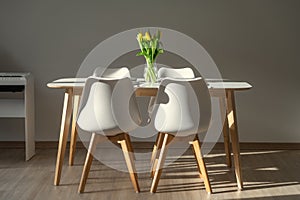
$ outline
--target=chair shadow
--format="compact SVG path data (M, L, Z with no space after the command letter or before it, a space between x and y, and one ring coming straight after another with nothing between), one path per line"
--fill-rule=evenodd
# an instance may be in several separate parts
M241 151L242 170L244 183L244 190L247 191L278 187L283 187L287 186L300 185L300 174L296 175L295 173L300 167L300 157L295 154L290 155L289 151L283 150L270 151L268 150L260 150L258 151L250 150L248 151ZM190 178L193 182L184 183L164 184L161 182L158 186L157 193L183 192L192 191L197 191L201 190L205 192L204 182L199 178L197 165L193 153L185 153L183 156L174 162L167 165L162 174L161 180L165 179L167 181L172 179L180 181L180 179L189 181ZM235 177L234 167L228 168L225 163L225 155L221 150L221 153L214 153L204 158L207 168L213 192L213 194L220 194L224 193L237 192L238 190ZM93 162L94 169L91 169L92 176L89 176L87 184L113 184L112 178L117 180L119 182L130 183L127 173L123 174L117 174L113 177L109 176L100 173L113 170L99 162ZM88 191L84 193L110 192L125 190L133 190L130 186L126 187ZM141 193L145 192L149 192L150 186L148 183L150 181L149 176L145 175L139 177L139 181L145 183L146 181L149 188L143 187ZM286 199L298 197L297 195L283 195L277 197L281 199ZM78 183L69 183L67 184L60 184L63 186L78 185ZM270 197L263 197L262 199L273 199ZM251 200L257 198L242 198ZM80 164L76 164L76 166L83 166ZM289 170L294 172L289 174Z
M288 176L286 174L287 166L295 165L295 161L300 160L297 156L291 157L288 151L283 150L281 151L262 151L257 152L253 151L244 151L241 153L243 178L244 182L244 186L243 190L255 190L276 187L280 187L296 185L300 185L300 175L295 176L295 173ZM206 157L205 162L207 165L208 173L211 183L213 194L225 193L238 191L235 178L234 168L228 168L225 164L224 154L220 155L222 156L215 155L211 157ZM186 175L183 173L192 172L197 172L198 170L194 163L196 162L191 158L181 158L170 165L172 169L164 168L161 179L182 179L197 178L197 175ZM199 182L165 185L159 184L157 191L157 193L175 192L179 192L199 190L205 190L204 185L199 178ZM281 196L286 199L294 197L293 195L287 196ZM274 161L278 161L278 157L284 159L280 162L272 162ZM300 164L293 168L292 170L297 172L297 168ZM265 162L266 158L268 158L271 162ZM268 178L266 181L266 174L268 174ZM223 162L224 166L219 165ZM184 162L188 162L187 164L183 164ZM264 199L272 199L267 197ZM256 198L248 198L252 200ZM219 164L216 166L213 164ZM183 168L179 167L183 165ZM170 172L173 175L169 175Z
M265 197L266 196L261 197L245 198L242 199L245 200L255 200L259 199L262 200L272 200L276 199L285 200L296 200L300 199L300 195L277 195L273 196Z

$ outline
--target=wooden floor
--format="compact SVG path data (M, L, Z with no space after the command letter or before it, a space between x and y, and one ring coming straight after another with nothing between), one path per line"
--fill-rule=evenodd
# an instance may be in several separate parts
M43 200L70 199L111 199L115 200L120 199L140 199L144 200L153 199L228 199L244 199L249 200L260 199L264 200L279 199L287 200L300 199L300 150L254 150L242 151L242 168L244 180L244 191L237 191L236 184L233 171L225 166L225 155L219 150L212 152L205 159L208 168L208 172L213 190L213 194L209 195L205 191L203 183L198 177L197 172L197 167L192 154L188 153L180 159L163 171L162 177L156 194L149 194L151 180L148 174L139 174L139 182L141 189L141 193L137 194L134 191L127 173L117 171L109 168L103 165L98 161L94 160L87 183L85 193L81 194L77 193L78 186L86 151L85 149L79 149L76 154L75 165L71 167L67 165L67 158L66 158L60 186L54 186L53 183L56 153L58 150L54 149L38 149L37 154L33 159L28 162L24 162L24 149L0 149L0 200L39 199Z

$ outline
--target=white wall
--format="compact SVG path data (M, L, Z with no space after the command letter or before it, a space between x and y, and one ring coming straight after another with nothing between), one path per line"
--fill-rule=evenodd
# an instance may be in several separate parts
M40 141L49 140L58 140L58 135L62 105L63 91L46 88L46 83L60 77L74 76L81 63L90 50L100 42L112 35L131 28L150 26L164 27L174 29L189 35L203 45L213 58L225 78L249 81L253 86L252 90L245 92L239 92L236 96L238 120L241 141L248 142L300 142L300 116L299 101L300 95L299 62L300 29L299 25L300 13L300 2L291 0L277 1L273 0L217 1L151 1L151 7L148 2L128 0L124 1L76 1L0 1L0 71L30 71L35 75L36 101L36 140ZM23 140L22 120L14 120L0 119L0 140Z

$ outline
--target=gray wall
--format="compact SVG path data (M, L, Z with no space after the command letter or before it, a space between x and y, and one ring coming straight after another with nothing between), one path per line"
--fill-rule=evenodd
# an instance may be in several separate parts
M36 101L36 140L58 140L58 135L62 105L63 91L46 88L47 82L62 77L74 76L85 56L99 43L111 35L136 27L155 26L174 29L189 35L205 47L218 66L224 78L249 81L253 86L252 90L245 92L240 92L236 94L239 128L241 141L254 142L300 142L300 114L299 103L300 95L299 62L300 29L299 25L300 13L300 2L290 0L272 1L268 0L204 1L146 1L63 1L0 1L0 71L31 71L35 77ZM24 137L22 133L23 124L22 120L13 120L1 119L0 140L22 140Z

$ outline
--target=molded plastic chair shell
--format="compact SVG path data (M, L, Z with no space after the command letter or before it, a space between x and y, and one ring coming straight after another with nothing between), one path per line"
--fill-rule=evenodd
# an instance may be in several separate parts
M183 79L181 78L188 79L195 78L195 77L194 73L192 69L187 67L185 68L180 68L176 69L172 68L161 67L158 71L158 77L159 79L168 78L176 78ZM152 112L153 106L155 101L155 97L151 97L149 103L148 107L148 111L149 113Z
M159 132L168 133L173 135L182 136L187 136L191 134L194 134L206 132L209 126L210 121L211 117L211 106L210 95L207 86L206 82L201 78L188 79L182 80L166 78L162 82L159 88L158 93L156 99L154 111L153 113L154 117L154 123L155 129Z
M135 97L135 94L132 83L128 77L121 79L113 79L105 78L89 77L86 82L85 85L78 114L77 123L78 127L83 130L92 134L79 186L78 191L80 193L84 192L85 187L92 162L94 153L97 145L103 136L112 142L117 142L121 147L125 160L133 187L136 192L140 192L134 161L134 157L132 145L128 133L137 127L141 123L141 119Z
M197 133L206 133L208 129L211 118L211 106L210 95L206 83L202 78L186 79L173 79L167 78L162 80L157 96L153 114L154 118L154 127L159 133L155 144L153 148L151 159L152 164L151 171L151 177L153 178L150 191L152 193L156 192L166 157L168 148L170 143L177 138L182 139L188 139L190 144L193 146L195 156L201 178L203 178L206 191L210 194L212 192L205 164L201 152L200 143Z
M114 135L121 132L129 132L136 128L141 123L141 119L136 100L133 85L129 78L117 79L109 79L105 78L89 77L86 82L83 92L80 107L79 107L77 123L80 129L84 130L84 131L107 135Z
M116 68L112 68L104 69L101 67L99 67L94 70L93 76L99 77L112 78L123 78L127 77L129 78L131 77L129 69L126 67Z
M187 67L185 68L179 68L177 69L173 68L169 68L163 67L158 70L158 78L187 78L192 79L190 78L195 78L195 77L194 73L192 69Z

